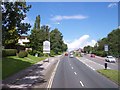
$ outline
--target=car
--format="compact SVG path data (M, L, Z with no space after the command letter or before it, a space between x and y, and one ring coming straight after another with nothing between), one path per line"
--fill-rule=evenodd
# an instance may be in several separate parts
M90 56L95 58L95 54L90 54L92 55Z
M70 54L70 58L73 58L75 56L72 54Z
M68 56L68 53L65 53L65 56Z
M105 59L105 61L110 62L114 62L115 64L116 60L113 56L107 56Z
M74 57L73 53L71 52L69 56L72 58Z

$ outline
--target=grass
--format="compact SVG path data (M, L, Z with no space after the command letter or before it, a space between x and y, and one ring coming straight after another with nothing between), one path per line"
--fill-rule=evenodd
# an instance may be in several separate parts
M45 59L47 57L37 57L29 55L27 55L29 56L24 58L20 58L17 56L12 56L6 57L2 59L2 79L4 79L20 71L21 70L22 70L40 61Z
M98 72L105 76L119 85L120 85L119 77L120 73L120 71L116 70L112 70L108 69L107 70L103 69L102 70L98 70Z

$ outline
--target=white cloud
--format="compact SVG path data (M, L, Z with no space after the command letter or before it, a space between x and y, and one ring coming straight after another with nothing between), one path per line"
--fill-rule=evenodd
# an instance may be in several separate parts
M84 35L80 37L81 38L76 39L71 42L68 42L64 40L64 42L68 45L68 49L69 51L74 50L79 48L83 48L85 46L89 45L93 47L96 43L96 41L94 40L89 40L91 41L87 40L91 37L88 35Z
M55 16L52 18L51 19L52 21L59 22L63 20L75 19L78 20L89 18L87 16L79 15L67 16L55 15L57 16Z
M108 6L108 8L112 8L118 5L116 4L118 3L110 3Z

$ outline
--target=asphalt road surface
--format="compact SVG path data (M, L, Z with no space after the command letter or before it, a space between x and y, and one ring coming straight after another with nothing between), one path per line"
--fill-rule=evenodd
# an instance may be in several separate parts
M102 65L104 65L105 61L106 60L102 59L95 57L96 58L91 57L88 55L84 55L82 56L88 59L93 61ZM108 62L108 67L109 67L114 70L118 70L118 62L114 63L112 63Z
M118 88L118 86L113 82L108 79L95 71L92 70L81 62L75 58L69 58L68 56L64 56L66 57L63 57L60 61L55 74L52 84L52 87L50 88Z

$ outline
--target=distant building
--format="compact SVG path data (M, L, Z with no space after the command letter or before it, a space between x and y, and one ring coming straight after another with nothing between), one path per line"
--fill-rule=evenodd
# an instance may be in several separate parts
M30 42L30 40L26 37L28 36L21 36L18 41L18 44L22 45L26 45L24 44Z

